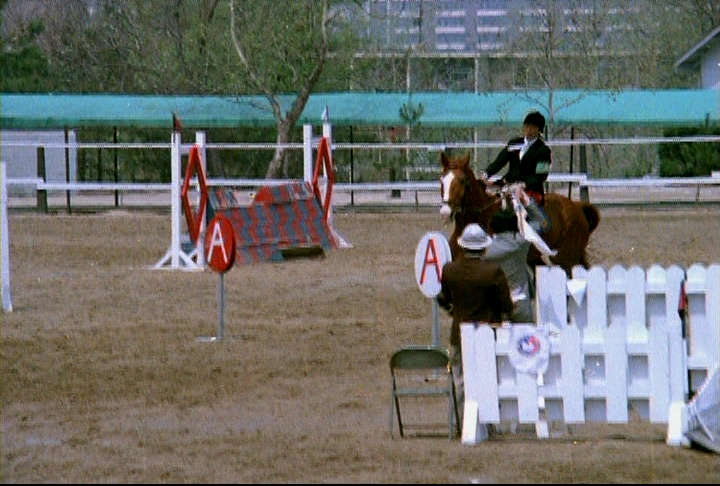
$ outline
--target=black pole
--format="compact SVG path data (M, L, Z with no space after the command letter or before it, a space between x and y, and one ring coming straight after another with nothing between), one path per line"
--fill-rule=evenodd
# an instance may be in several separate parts
M43 182L47 182L46 175L45 146L37 146L37 175ZM39 212L47 213L48 207L47 191L44 189L38 189L36 192L36 197L37 201L36 205Z
M574 145L570 144L570 150L569 171L571 175L573 173L574 151ZM572 183L571 181L568 185L568 198L571 198L572 192ZM571 140L574 140L574 127L571 127L570 136Z
M117 146L118 140L118 132L117 127L113 127L113 139L114 145L113 149L114 171L114 182L118 184L119 178L119 167ZM114 203L116 208L119 207L119 192L116 188L114 195Z
M579 169L581 174L587 175L587 166L586 145L580 145L579 150ZM581 200L586 201L590 200L589 194L589 190L587 186L580 187L580 196Z

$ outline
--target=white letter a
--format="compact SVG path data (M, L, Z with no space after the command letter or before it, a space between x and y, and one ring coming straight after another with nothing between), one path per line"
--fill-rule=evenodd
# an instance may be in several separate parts
M219 246L221 249L224 261L226 264L228 261L228 256L225 249L223 237L220 229L221 223L217 222L213 227L213 231L208 257L208 261L212 261L213 252L215 247Z

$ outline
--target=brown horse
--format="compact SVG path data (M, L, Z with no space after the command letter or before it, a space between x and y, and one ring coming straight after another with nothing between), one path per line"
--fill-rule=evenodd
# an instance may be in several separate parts
M455 225L450 240L450 247L454 259L459 253L457 240L467 224L478 223L490 233L490 221L493 214L501 208L501 199L499 195L489 194L485 183L476 177L469 164L470 154L451 159L444 151L441 155L442 174L441 179L441 194L442 200L441 215L448 220L454 219ZM569 275L573 266L578 265L588 268L586 249L590 235L599 224L600 218L598 209L589 202L582 201L576 202L562 195L550 193L545 196L544 210L550 221L549 231L541 236L546 244L558 253L551 260L553 264L561 266ZM539 252L533 246L528 256L528 263L533 267L544 264L540 258Z

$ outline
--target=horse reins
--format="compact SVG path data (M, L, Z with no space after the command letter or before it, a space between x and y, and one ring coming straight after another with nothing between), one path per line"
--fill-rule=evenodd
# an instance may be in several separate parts
M491 199L487 204L480 207L469 207L466 200L468 198L472 188L471 185L471 181L466 175L463 182L465 189L463 196L461 200L461 206L453 210L453 214L455 213L462 214L465 212L471 212L477 214L481 214L493 206L497 201Z

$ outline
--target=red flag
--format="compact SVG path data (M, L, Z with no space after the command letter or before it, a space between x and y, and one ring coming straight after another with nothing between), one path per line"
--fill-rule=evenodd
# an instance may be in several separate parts
M173 130L177 132L178 131L182 131L182 121L180 117L175 113L172 114L173 126Z
M682 337L686 339L686 319L688 311L688 298L685 285L686 281L682 279L680 286L680 292L678 306L678 314L681 320L682 324Z

